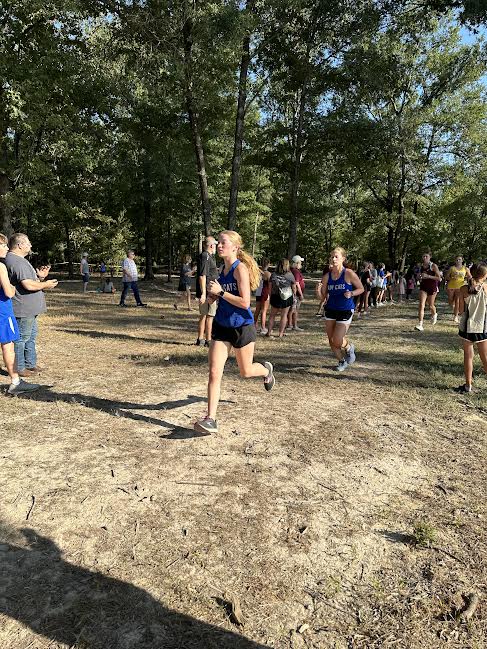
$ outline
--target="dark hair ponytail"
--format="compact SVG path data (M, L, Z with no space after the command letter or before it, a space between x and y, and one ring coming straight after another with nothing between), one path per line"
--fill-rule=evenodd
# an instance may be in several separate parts
M487 274L487 264L483 262L479 262L472 265L470 271L471 277L468 283L468 292L471 294L477 294L481 287L475 285L475 281L479 281L486 278Z

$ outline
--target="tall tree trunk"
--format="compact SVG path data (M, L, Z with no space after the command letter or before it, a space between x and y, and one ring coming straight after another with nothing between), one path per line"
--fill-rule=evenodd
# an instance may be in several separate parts
M294 140L293 165L291 177L290 192L290 217L288 247L288 257L291 258L296 254L299 212L299 189L304 137L303 128L304 115L306 103L306 82L304 82L301 88L299 102L296 132Z
M66 257L68 264L68 279L74 279L74 274L73 255L71 237L69 226L66 223L64 227L65 231Z
M147 165L144 170L143 187L143 201L144 223L145 261L145 271L144 280L154 280L153 259L153 244L152 221L152 204L151 185L148 173Z
M10 180L6 174L0 172L0 222L3 234L4 234L8 237L13 233L12 220L12 211L7 198L11 188Z
M239 79L237 110L232 165L228 219L227 226L229 230L235 230L236 226L238 192L242 153L245 113L245 107L247 95L247 85L248 71L250 60L250 32L247 32L243 40ZM247 3L247 10L252 10L255 2L252 0Z
M173 265L172 235L171 218L168 214L167 227L167 240L168 256L168 260L167 281L168 283L172 281Z
M185 91L186 105L192 134L193 144L195 152L201 198L203 221L205 236L211 235L211 205L209 196L204 151L199 125L199 117L195 101L193 89L192 58L192 49L193 43L192 38L193 20L190 14L187 0L185 2L185 21L183 27L184 59L185 83Z
M251 254L254 258L255 252L257 236L258 227L259 219L259 214L260 213L256 212L255 217L252 243Z

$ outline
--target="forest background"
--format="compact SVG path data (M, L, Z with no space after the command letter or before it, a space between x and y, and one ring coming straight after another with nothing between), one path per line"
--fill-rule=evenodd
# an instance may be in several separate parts
M352 260L371 259L399 268L419 258L422 247L431 247L437 260L462 254L470 261L487 255L486 3L482 0L453 1L439 0L212 0L8 0L0 6L0 226L2 232L27 231L38 256L66 266L72 276L82 251L89 251L91 261L118 262L129 245L141 255L147 280L161 269L171 272L184 252L196 255L202 236L228 227L240 231L250 252L273 259L298 253L306 259L308 270L321 268L332 245L346 245Z

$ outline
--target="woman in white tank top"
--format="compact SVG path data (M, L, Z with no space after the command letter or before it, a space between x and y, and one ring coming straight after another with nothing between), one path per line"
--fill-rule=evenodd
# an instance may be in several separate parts
M471 275L468 286L462 286L460 290L460 310L461 316L459 328L459 335L463 338L465 383L454 390L459 393L468 393L472 391L474 350L476 344L485 371L487 374L487 264L481 262L473 265L470 271Z

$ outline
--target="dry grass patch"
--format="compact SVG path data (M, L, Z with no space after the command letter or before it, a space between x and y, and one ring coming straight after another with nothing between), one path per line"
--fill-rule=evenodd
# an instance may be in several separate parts
M436 327L416 335L414 306L386 307L352 326L358 362L343 375L336 375L312 301L304 304L304 332L281 340L258 340L256 357L274 362L278 384L269 395L257 381L242 382L232 358L225 373L219 417L221 435L207 438L192 433L192 422L205 411L207 351L193 346L196 316L172 309L172 295L146 291L150 309L117 309L115 296L75 294L77 287L67 283L50 296L50 311L41 319L40 358L50 367L42 380L50 384L31 399L2 399L3 437L0 480L3 524L0 552L1 649L53 648L235 648L448 647L479 649L485 640L485 496L486 380L478 379L479 394L460 398L449 390L461 381L461 358L453 324L444 317ZM472 592L479 594L481 603L467 623L458 617ZM435 532L429 544L415 543L418 520Z

